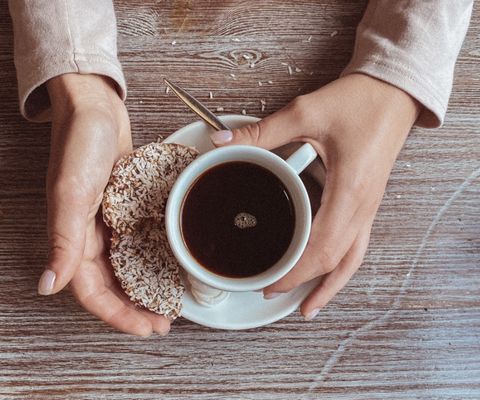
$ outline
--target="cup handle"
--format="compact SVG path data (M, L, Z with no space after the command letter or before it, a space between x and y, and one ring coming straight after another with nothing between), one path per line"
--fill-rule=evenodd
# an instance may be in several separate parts
M187 277L190 284L190 290L196 302L202 306L210 308L219 304L229 297L230 293L219 289L214 288L202 282L190 274L187 274Z
M316 159L318 155L316 151L312 145L308 143L305 143L289 157L285 160L290 166L290 167L294 169L297 174L299 174L312 162Z

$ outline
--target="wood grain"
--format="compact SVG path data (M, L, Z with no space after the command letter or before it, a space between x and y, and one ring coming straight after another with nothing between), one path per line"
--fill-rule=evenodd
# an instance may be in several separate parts
M371 244L362 269L313 322L303 322L298 313L267 327L241 332L224 332L204 328L181 319L167 338L139 339L116 333L81 309L67 292L51 298L38 298L34 289L46 256L44 180L49 148L49 126L28 123L19 116L12 52L13 37L6 2L1 0L0 15L0 355L0 399L470 399L480 399L480 82L479 78L480 6L476 4L471 26L458 61L454 88L445 126L437 130L413 130L395 166L374 227ZM228 114L242 111L262 117L286 104L291 99L335 78L350 58L356 26L364 9L365 1L302 0L298 1L192 1L116 0L120 55L129 86L128 104L136 145L147 143L195 120L173 96L165 94L161 77L168 76L189 89L212 108L223 106ZM290 76L282 61L302 69ZM253 57L255 68L250 68L241 55L247 53ZM267 101L267 109L261 113L260 98ZM208 90L212 90L214 98L208 100Z

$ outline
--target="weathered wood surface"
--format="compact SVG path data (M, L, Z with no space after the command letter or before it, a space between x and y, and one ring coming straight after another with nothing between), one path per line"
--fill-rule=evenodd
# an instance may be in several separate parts
M363 267L347 286L313 322L303 322L298 313L268 327L242 332L223 332L200 327L183 320L175 324L168 338L139 339L116 333L82 310L67 292L51 298L37 298L35 288L46 254L44 181L49 142L49 126L26 123L19 115L12 52L12 33L5 0L0 2L0 243L0 399L436 399L480 399L480 68L480 5L476 5L473 20L457 66L454 90L444 128L432 131L414 129L397 162L375 224L370 248ZM335 78L350 57L355 29L365 5L363 1L190 1L116 0L120 53L129 86L129 107L136 146L168 134L194 119L174 97L166 95L160 78L168 75L213 107L223 106L227 112L238 113L242 110L263 117L295 97ZM297 66L303 71L290 76L282 62ZM242 56L245 52L255 57L256 68L250 68ZM259 99L267 100L267 109L261 113ZM208 100L208 89L214 92L214 100ZM257 85L270 79L272 84Z

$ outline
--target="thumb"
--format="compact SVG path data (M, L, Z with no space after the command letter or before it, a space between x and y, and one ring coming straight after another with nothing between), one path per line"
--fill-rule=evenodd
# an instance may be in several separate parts
M81 199L85 196L76 189L74 185L65 185L55 181L48 197L48 225L49 247L49 256L46 268L39 281L38 288L38 293L42 295L48 295L56 293L63 289L73 277L82 259L85 246L87 223L89 216L89 205Z
M274 148L279 147L292 141L299 137L299 122L296 118L291 106L289 105L283 109L274 113L259 121L236 129L219 131L213 132L210 136L212 141L217 147L227 145L251 145L261 147L269 150Z

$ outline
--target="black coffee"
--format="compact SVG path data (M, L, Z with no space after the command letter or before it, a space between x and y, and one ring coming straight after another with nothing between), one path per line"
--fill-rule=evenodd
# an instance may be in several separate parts
M246 162L228 162L209 169L197 179L190 189L183 203L181 225L183 238L192 256L207 269L219 275L239 278L257 275L271 267L284 255L293 237L295 221L294 209L288 192L284 185L273 173L258 165Z

